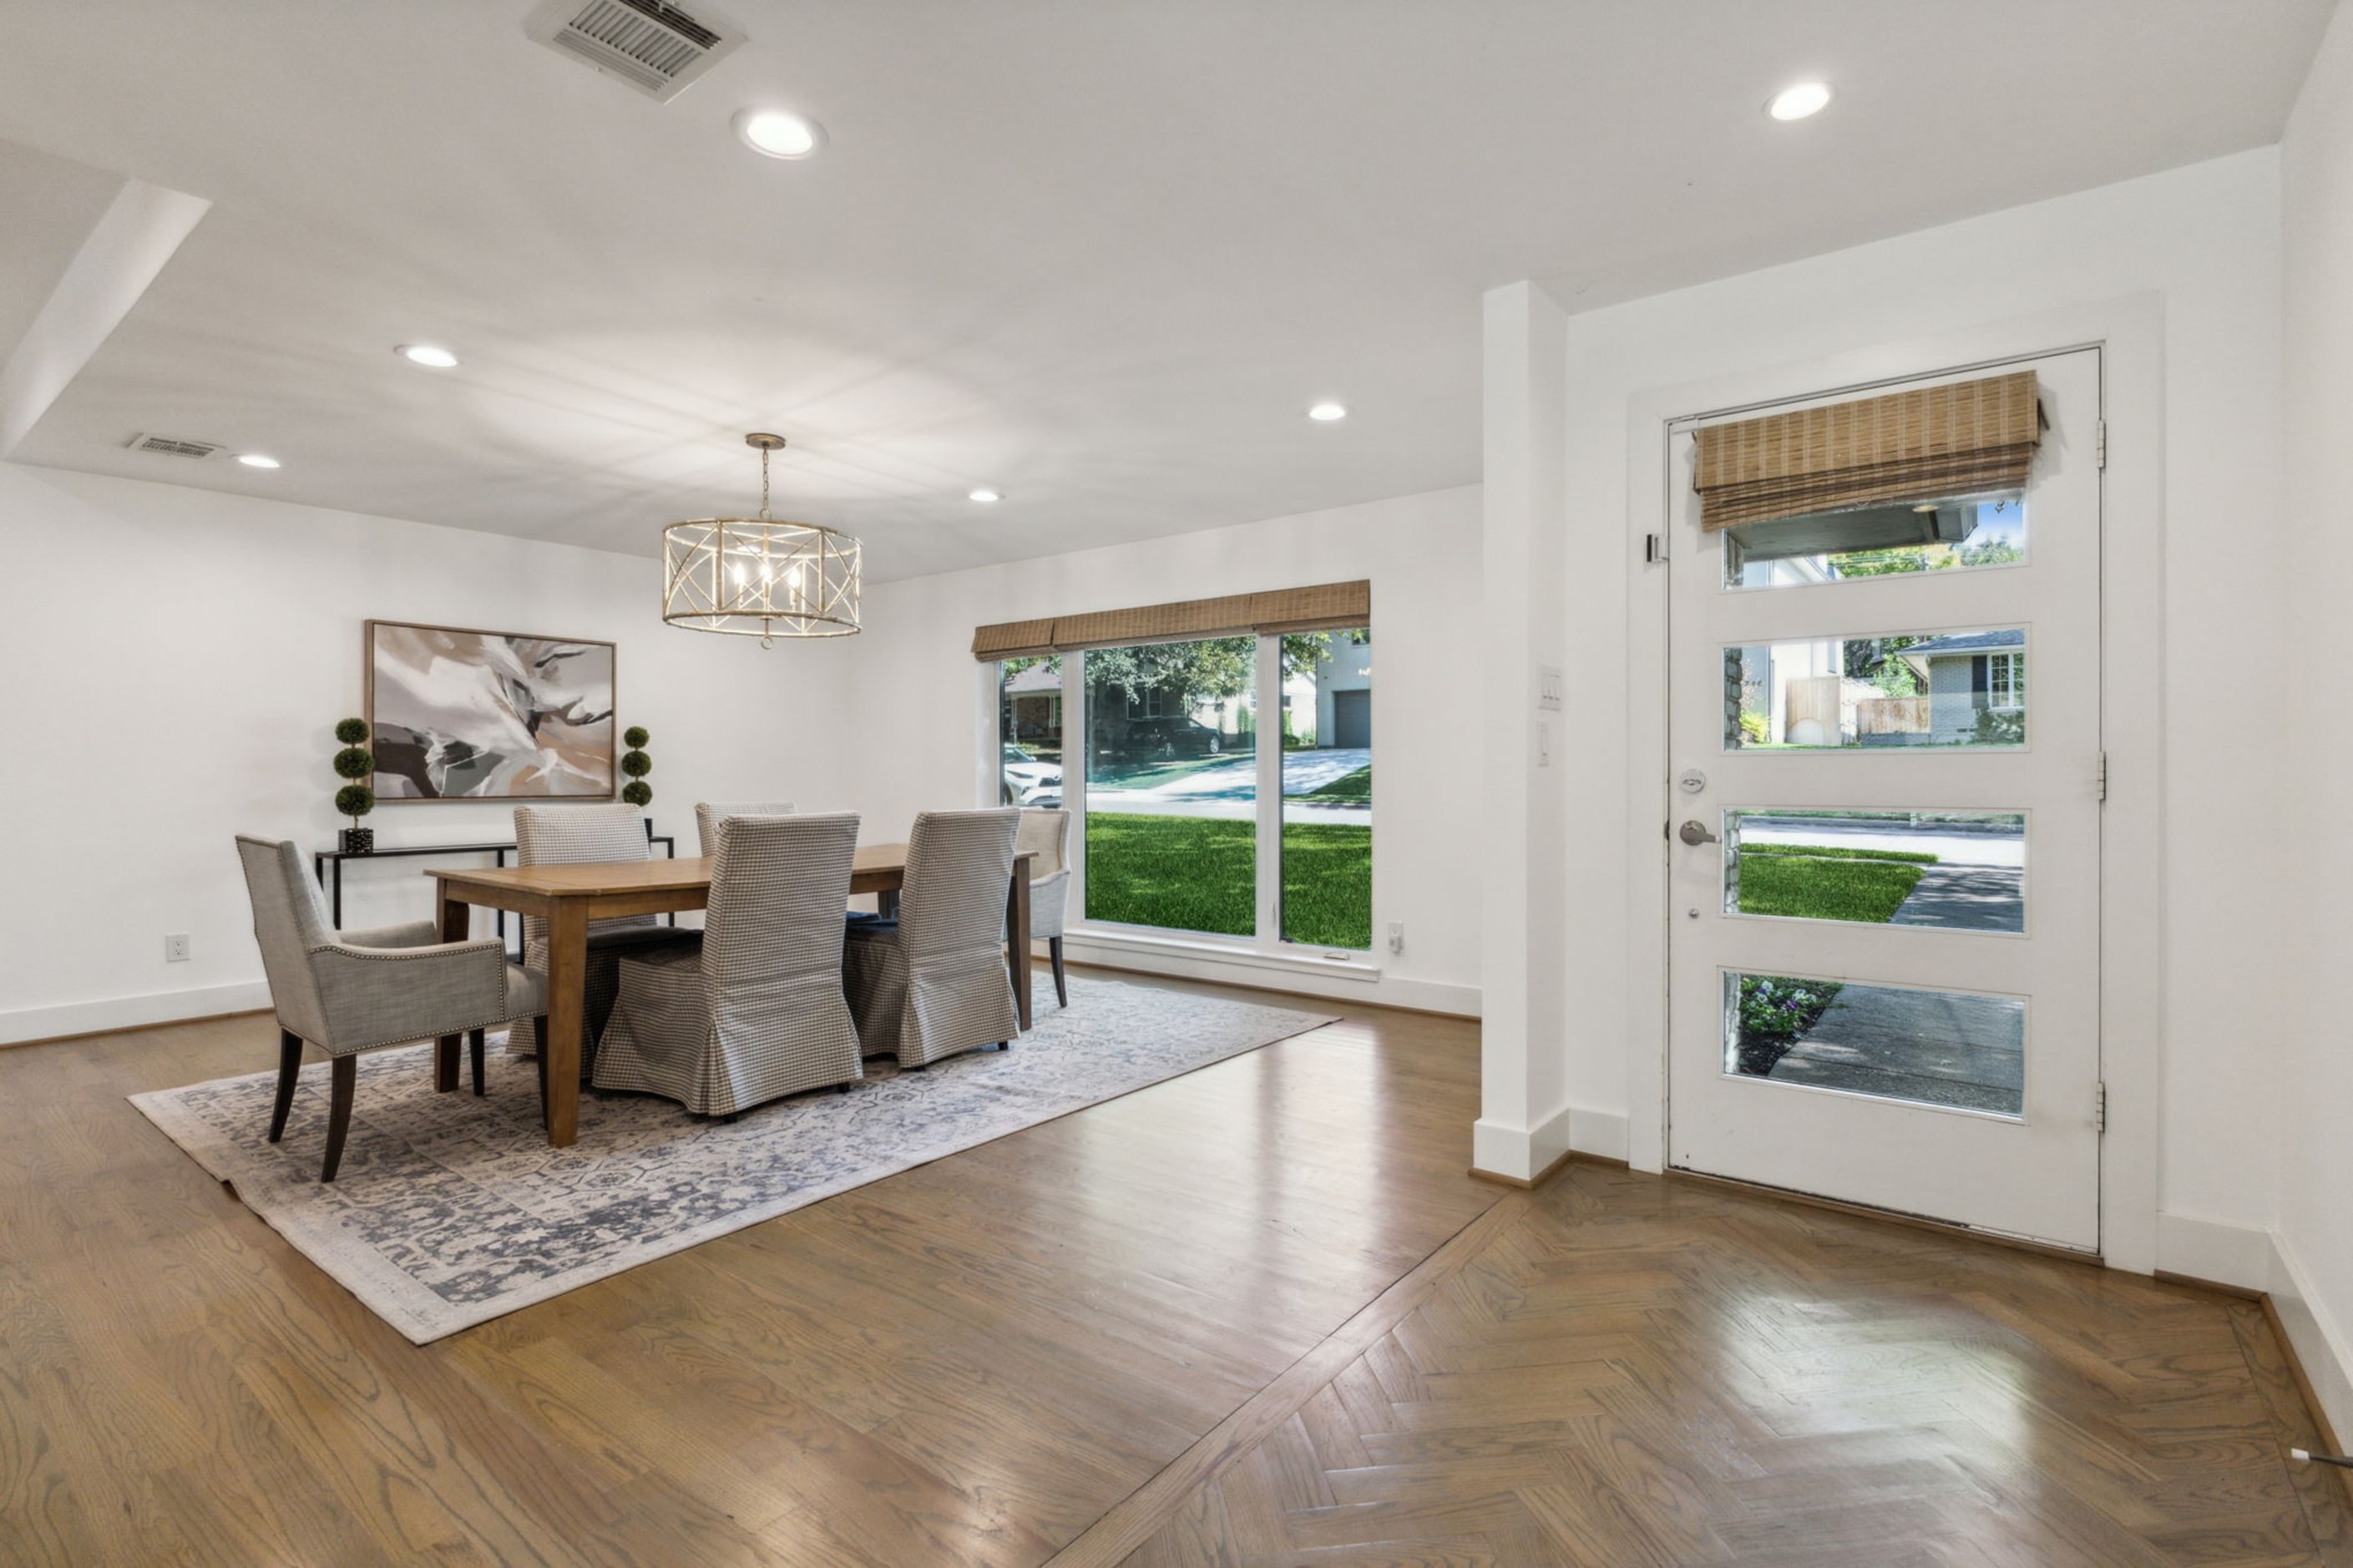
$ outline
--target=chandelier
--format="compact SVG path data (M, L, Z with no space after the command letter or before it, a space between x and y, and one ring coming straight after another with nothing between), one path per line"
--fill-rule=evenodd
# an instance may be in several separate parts
M754 432L744 439L761 453L762 489L758 517L695 519L670 523L663 530L665 578L663 620L689 629L759 637L765 648L779 637L815 637L851 635L860 632L860 544L854 537L820 525L774 520L769 517L769 456L787 444L781 436Z

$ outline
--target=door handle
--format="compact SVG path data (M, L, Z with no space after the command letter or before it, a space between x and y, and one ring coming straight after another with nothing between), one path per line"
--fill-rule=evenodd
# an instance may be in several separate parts
M1678 837L1685 846L1696 847L1704 844L1720 842L1718 836L1711 832L1698 820L1691 819L1683 822L1678 831Z

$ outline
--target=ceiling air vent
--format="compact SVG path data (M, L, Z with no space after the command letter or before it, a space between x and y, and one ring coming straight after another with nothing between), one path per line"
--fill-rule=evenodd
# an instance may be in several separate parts
M533 39L582 61L659 101L667 102L745 39L743 32L709 16L698 16L659 0L546 0L526 19L525 31Z
M192 458L205 458L222 449L219 444L174 438L157 435L144 433L132 436L125 444L128 449Z

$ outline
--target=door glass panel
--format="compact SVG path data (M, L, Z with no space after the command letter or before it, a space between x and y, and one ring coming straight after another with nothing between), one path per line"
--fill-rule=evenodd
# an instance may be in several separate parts
M2021 1116L2026 1004L2022 998L1727 971L1724 978L1724 1068L1725 1074L2017 1118Z
M1282 635L1283 710L1282 733L1282 940L1331 949L1366 951L1372 944L1372 795L1371 706L1372 650L1368 628Z
M1862 578L2023 563L2027 557L2027 517L2021 492L1892 507L1868 508L1742 524L1722 531L1725 588L1733 589L1797 586Z
M1082 657L1086 695L1085 912L1087 920L1246 937L1256 931L1256 637L1243 637L1088 650Z
M1007 805L1059 808L1062 803L1062 660L1060 655L1004 660L999 665L999 718L1000 804Z
M1800 751L1899 747L2016 748L2026 743L2029 675L2026 631L2021 627L1941 633L1805 640L1724 648L1725 748L1728 751Z
M2025 930L2025 818L2022 813L1776 810L1734 810L1724 813L1725 910L1729 914L1838 921L2016 933Z

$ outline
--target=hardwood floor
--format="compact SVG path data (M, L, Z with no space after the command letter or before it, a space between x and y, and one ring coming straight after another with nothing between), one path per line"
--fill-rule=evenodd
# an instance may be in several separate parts
M270 1066L275 1028L259 1016L0 1052L0 1099L17 1111L0 1152L0 1563L2353 1563L2343 1491L2280 1457L2308 1424L2260 1310L2218 1296L1717 1188L1578 1164L1529 1194L1465 1175L1478 1086L1475 1025L1364 1009L1343 1022L825 1202L425 1347L413 1347L289 1248L121 1100L125 1093Z
M1125 1561L1135 1568L1198 1563L1698 1564L2331 1564L2353 1563L2347 1494L2331 1473L2287 1464L2285 1447L2313 1442L2312 1426L2260 1304L1710 1184L1575 1163L1549 1184L1496 1206L1409 1282L1419 1287L1378 1323L1350 1325L1356 1352L1330 1375L1256 1414L1257 1439L1145 1518L1106 1520L1056 1562Z

